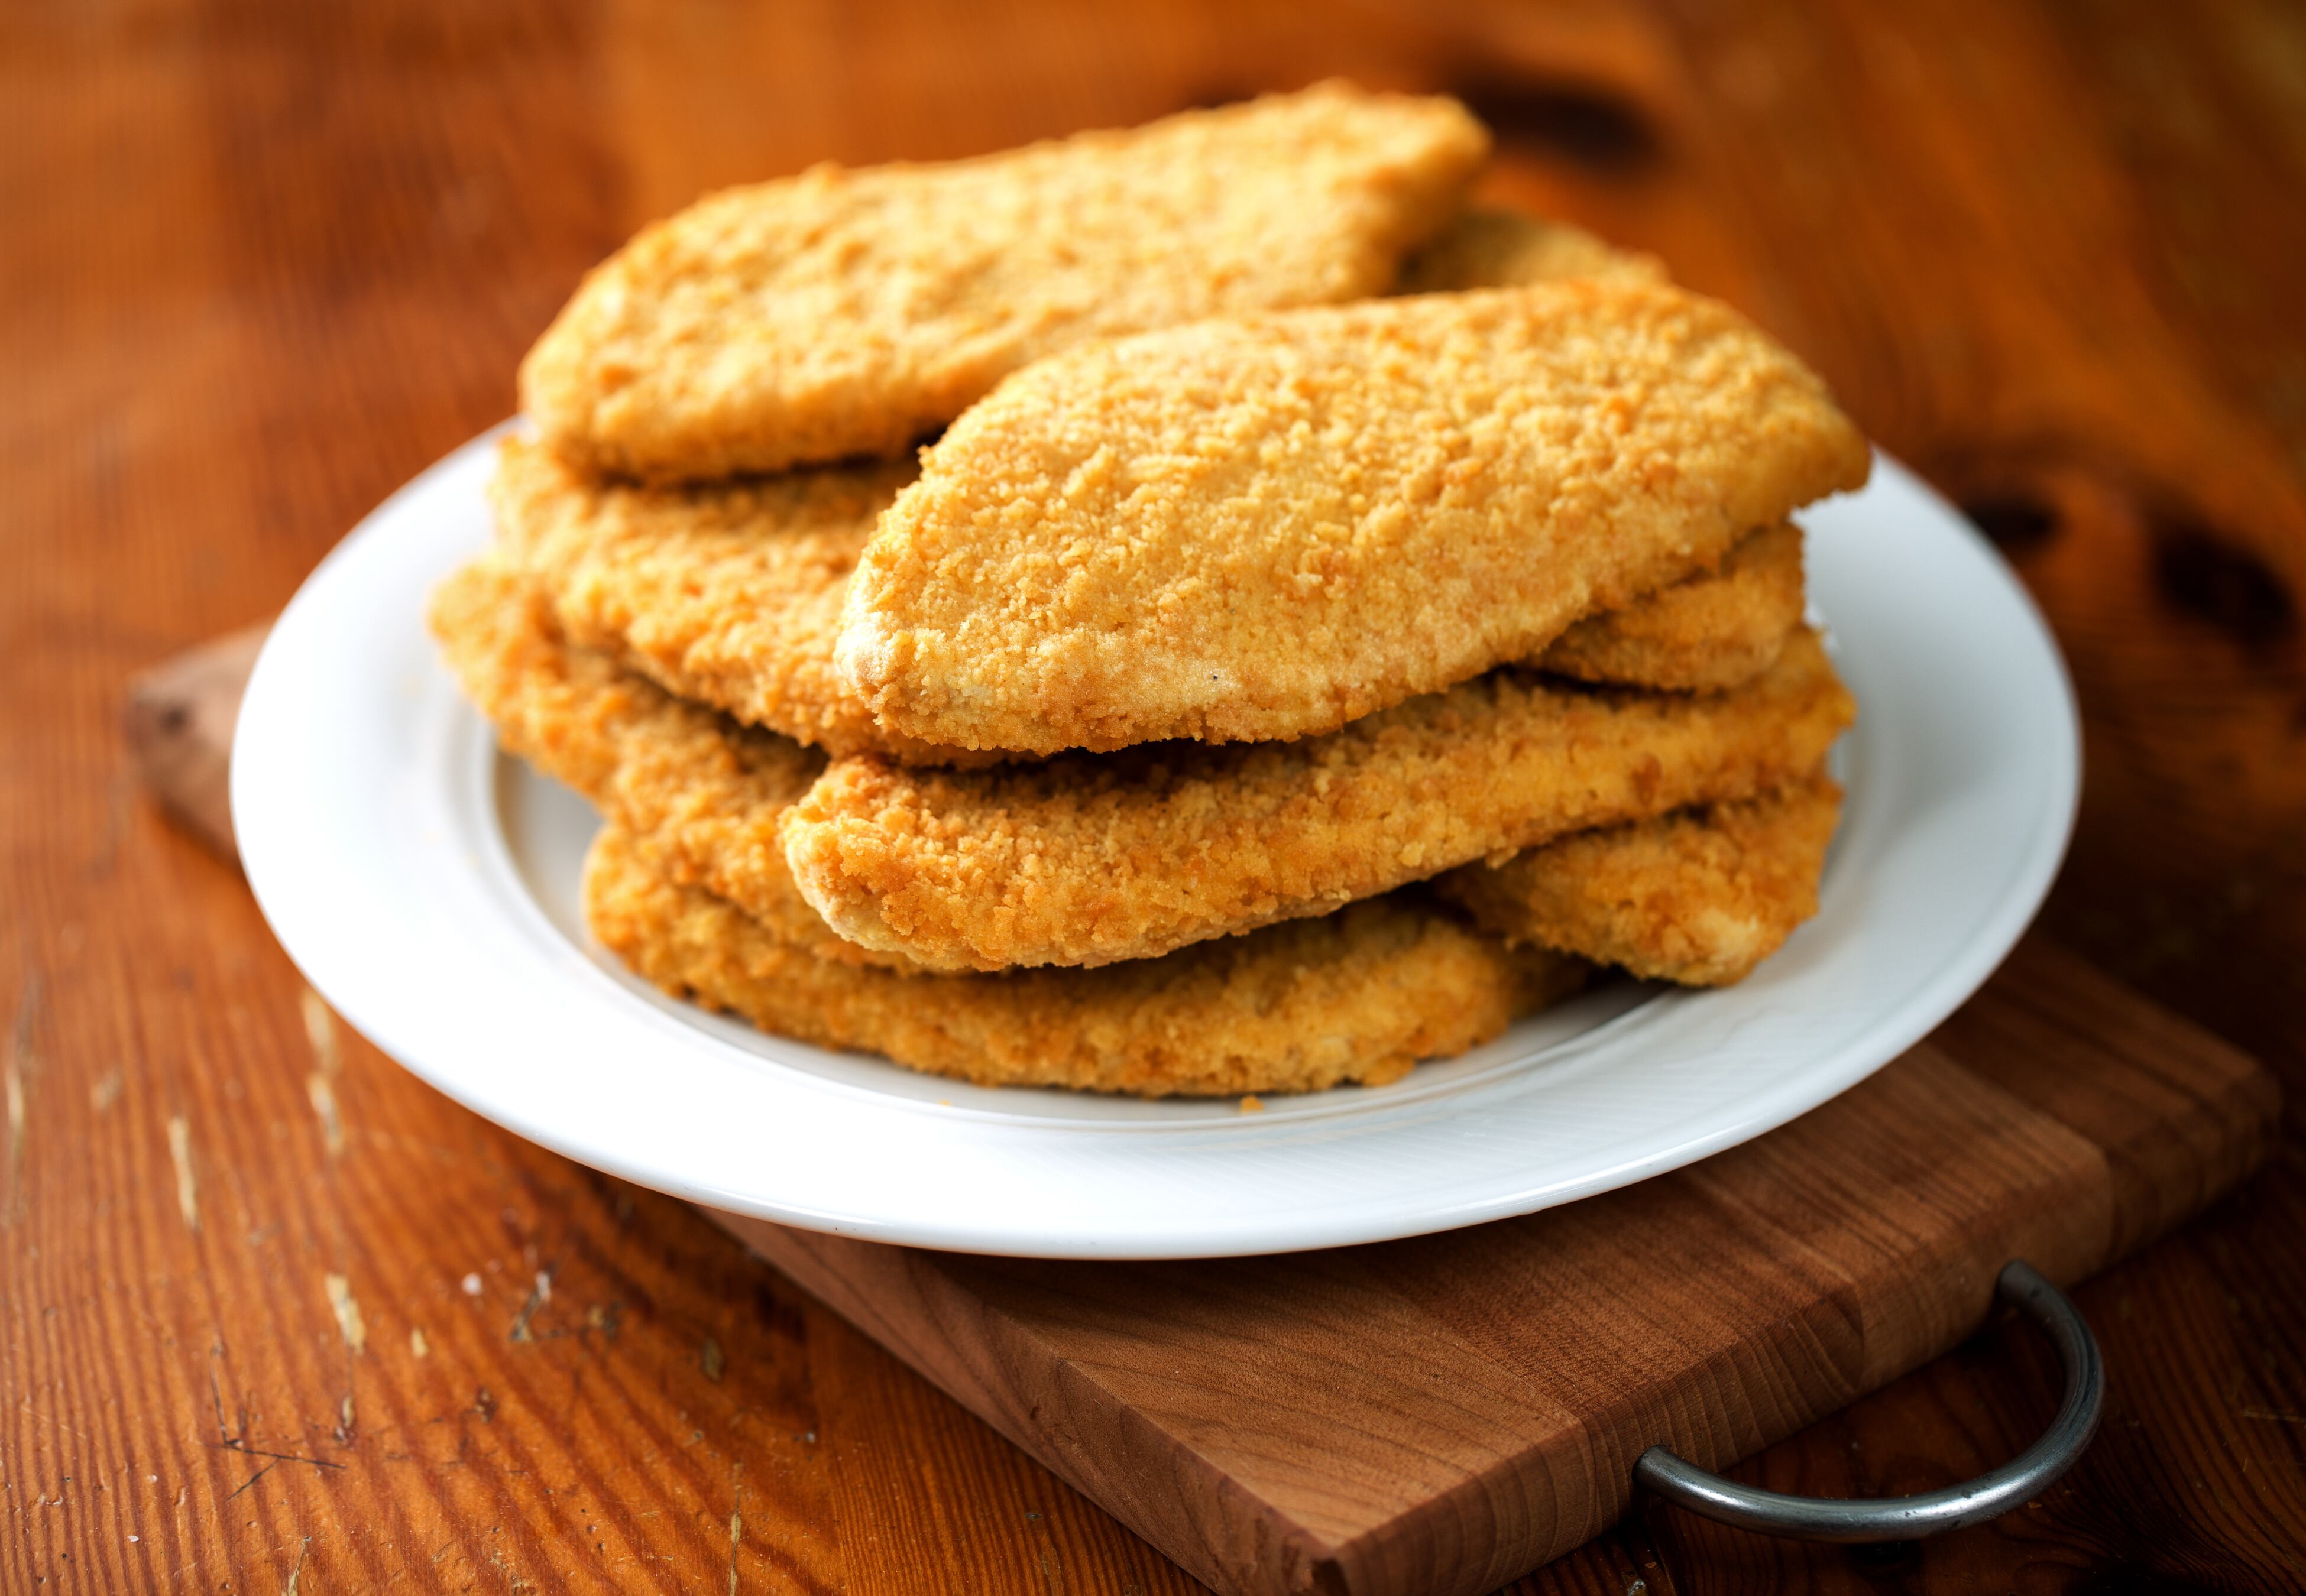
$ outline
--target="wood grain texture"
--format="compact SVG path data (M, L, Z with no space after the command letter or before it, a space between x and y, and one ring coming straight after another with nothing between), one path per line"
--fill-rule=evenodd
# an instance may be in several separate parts
M259 622L168 660L130 680L122 728L141 787L219 858L238 860L230 812L229 766L232 739L241 698L270 626Z
M1957 0L1902 13L1848 0L1282 4L1279 0L766 5L148 3L14 8L0 19L0 1589L442 1588L851 1591L1184 1591L1185 1575L686 1208L583 1173L471 1119L312 1012L235 876L140 803L117 730L131 676L180 650L274 612L344 529L411 474L510 409L515 363L585 269L639 223L711 184L839 159L951 156L1345 71L1377 85L1460 89L1501 132L1494 190L1652 251L1791 339L1872 431L1973 510L2014 559L2066 645L2084 705L2089 773L2077 847L2048 914L2070 945L2306 1084L2306 658L2297 616L2306 553L2306 22L2274 0L2065 7ZM1762 1541L1646 1504L1516 1592L2289 1591L2306 1583L2306 1171L2289 1139L2241 1194L2081 1289L2113 1378L2107 1429L2079 1470L2028 1511L1886 1561ZM1998 1325L1738 1468L1779 1488L1874 1493L1953 1480L2011 1453L2046 1419L2047 1351ZM350 1346L328 1277L362 1313ZM512 1333L548 1265L553 1290Z
M1839 1099L1771 1135L1673 1174L1528 1218L1397 1243L1270 1259L1135 1265L989 1259L888 1248L720 1216L748 1244L1225 1595L1470 1596L1584 1543L1626 1512L1634 1458L1660 1441L1712 1468L1755 1452L1955 1345L1985 1318L2001 1263L2021 1257L2066 1283L2090 1274L2207 1206L2265 1156L2279 1104L2273 1079L2246 1058L2043 943L2028 947L1951 1028Z

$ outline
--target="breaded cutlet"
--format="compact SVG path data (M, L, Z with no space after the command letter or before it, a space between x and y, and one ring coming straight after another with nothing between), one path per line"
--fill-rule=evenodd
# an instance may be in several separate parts
M520 572L489 555L452 575L434 593L429 620L447 661L505 748L585 796L610 823L628 832L671 881L708 888L735 902L788 944L829 960L909 968L903 957L863 948L835 935L799 893L784 864L778 827L781 815L824 769L825 755L776 734L744 728L711 710L677 699L601 653L568 644L542 597Z
M508 438L490 490L501 554L534 579L571 642L611 654L673 692L833 754L876 752L915 763L987 763L964 750L931 748L881 729L831 669L843 592L857 558L880 514L917 472L910 462L873 462L705 484L654 488L601 482L574 470L540 442Z
M508 439L490 493L498 516L498 550L534 579L570 641L610 654L674 693L838 755L875 751L908 764L989 764L1001 755L927 745L882 730L832 668L842 592L878 516L913 473L910 465L877 463L685 487L651 488L588 480L537 442ZM1802 613L1798 536L1790 528L1757 533L1730 550L1720 573L1703 573L1616 611L1582 620L1554 643L1539 665L1571 676L1670 688L1725 686L1764 669Z
M1498 867L1477 862L1450 872L1431 883L1438 894L1466 909L1482 928L1517 943L1542 945L1626 969L1639 976L1697 986L1726 986L1741 980L1816 910L1823 863L1840 816L1841 789L1821 770L1773 793L1687 810L1653 821L1580 832L1516 855Z
M1813 499L1866 481L1867 444L1807 368L1726 306L1656 282L1584 279L1467 294L1415 295L1201 323L1073 347L1014 374L924 451L922 476L900 494L865 550L847 592L836 663L883 727L928 743L1038 753L1183 738L1262 741L1319 734L1507 661L1532 659L1575 621L1717 564L1738 539Z
M1653 255L1617 248L1574 225L1500 208L1474 206L1459 212L1441 232L1405 260L1392 291L1397 294L1454 292L1581 277L1618 277L1649 281L1669 280L1663 264Z
M1405 255L1449 218L1488 149L1487 132L1455 99L1377 94L1331 82L1237 106L1187 112L1133 130L1092 132L969 160L852 169L821 165L798 176L720 192L645 229L589 275L522 365L522 404L556 450L589 470L659 480L692 480L905 450L1028 362L1087 338L1270 307L1339 303L1383 292Z
M1326 735L1283 744L1166 745L967 772L909 768L867 756L833 762L784 817L785 860L803 895L842 936L935 968L990 969L1045 964L1093 965L1155 956L1191 943L1306 915L1567 832L1767 790L1813 770L1856 712L1815 633L1799 630L1763 675L1722 694L1657 695L1574 687L1505 669L1362 719Z
M1626 607L1584 619L1558 637L1534 662L1540 670L1584 680L1687 691L1718 690L1736 686L1768 669L1804 619L1806 599L1802 532L1788 521L1754 533L1733 546L1718 570L1686 578Z
M1591 958L1670 979L1720 984L1740 977L1814 909L1817 874L1839 796L1822 778L1759 799L1568 836L1518 856L1503 873L1475 865L1440 879L1441 887L1473 873L1546 883L1484 900L1516 933L1467 926L1418 887L1349 905L1333 916L1289 922L1142 960L1085 970L1047 969L918 979L817 958L706 891L671 883L627 832L605 827L587 860L585 903L595 935L644 979L779 1034L822 1046L876 1051L910 1067L989 1084L1046 1085L1154 1096L1312 1090L1353 1080L1379 1085L1421 1060L1456 1054L1576 987Z
M496 559L484 557L444 582L433 599L432 623L446 659L506 748L578 790L675 882L709 888L785 943L815 957L920 973L919 964L901 950L866 948L837 935L798 890L781 849L781 820L828 767L824 755L670 695L598 653L569 644L533 583ZM1614 763L1635 787L1664 782L1681 762L1644 757L1640 734L1610 736L1606 713L1596 738L1558 716L1547 736L1567 746L1588 743L1580 767L1605 772ZM1439 720L1426 727L1423 765L1395 757L1379 772L1392 782L1448 780L1451 761L1434 756L1455 728ZM1208 811L1220 803L1208 772L1192 783L1170 772L1157 778L1189 807ZM1341 799L1355 773L1354 758L1317 759L1306 788L1327 785ZM1292 810L1273 811L1275 760L1257 761L1268 820L1286 827ZM1327 821L1333 833L1386 798L1333 806ZM1607 704L1608 698L1576 689L1551 695L1562 704ZM1376 740L1399 755L1414 739L1405 728ZM1115 772L1107 772L1102 812L1115 818ZM1492 782L1515 779L1510 761L1482 778ZM1461 751L1456 764L1473 770L1483 762ZM1294 811L1313 824L1314 803L1303 802ZM1521 717L1522 730L1545 722L1542 713ZM1046 806L1027 819L1046 824ZM1096 768L1123 761L1082 760ZM1371 748L1353 751L1365 764Z
M1395 896L1353 905L1337 913L1097 970L1044 970L908 980L895 972L826 960L784 940L711 892L670 881L628 834L611 825L596 837L584 878L586 918L598 939L645 978L670 993L747 1018L765 1030L821 1046L875 1051L912 1068L991 1085L1055 1086L1151 1097L1307 1091L1353 1081L1376 1085L1396 1079L1420 1060L1461 1054L1582 985L1589 966L1540 948L1513 949L1427 899Z

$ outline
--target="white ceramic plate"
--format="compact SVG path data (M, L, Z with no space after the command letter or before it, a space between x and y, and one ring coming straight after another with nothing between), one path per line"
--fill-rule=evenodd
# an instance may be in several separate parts
M979 1088L771 1037L659 996L591 944L575 907L578 863L594 820L576 798L502 756L437 659L422 621L429 589L491 536L483 490L494 454L487 438L456 452L385 503L323 561L275 627L246 693L233 758L234 820L250 883L291 958L347 1021L414 1072L483 1114L568 1156L665 1191L774 1221L891 1242L1006 1254L1132 1258L1244 1254L1378 1241L1521 1214L1650 1177L1764 1132L1849 1087L1921 1037L1986 977L2031 917L2064 851L2079 785L2076 713L2058 653L2022 590L1979 536L1909 474L1883 459L1867 491L1806 513L1812 590L1863 712L1838 761L1851 793L1815 918L1744 985L1697 994L1618 983L1525 1024L1464 1059L1423 1066L1396 1085L1269 1100L1260 1114L1227 1102L1140 1103L1053 1091Z

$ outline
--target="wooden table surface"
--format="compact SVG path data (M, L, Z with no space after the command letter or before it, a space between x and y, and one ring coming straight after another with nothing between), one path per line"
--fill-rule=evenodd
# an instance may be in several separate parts
M592 1590L1160 1592L1193 1588L1175 1568L684 1207L545 1155L450 1105L349 1034L299 982L233 872L167 825L136 793L116 731L124 683L141 666L277 609L350 523L413 472L511 409L515 362L586 267L639 224L714 184L836 159L952 157L1332 74L1465 94L1500 135L1493 190L1662 254L1682 279L1741 304L1816 363L1871 433L1969 508L2015 561L2065 643L2087 713L2088 777L2079 837L2046 920L2070 946L2268 1061L2306 1104L2306 13L2274 4L1809 5L1217 3L639 4L175 4L15 6L0 18L0 1588L13 1591ZM1653 1506L1516 1591L2293 1591L2306 1583L2306 1176L2293 1136L2240 1197L2080 1292L2111 1369L2105 1430L2070 1480L2003 1522L1885 1555L1790 1548ZM2049 1366L2030 1332L2007 1326L1746 1464L1744 1478L1820 1493L1909 1490L1970 1473L2020 1447Z

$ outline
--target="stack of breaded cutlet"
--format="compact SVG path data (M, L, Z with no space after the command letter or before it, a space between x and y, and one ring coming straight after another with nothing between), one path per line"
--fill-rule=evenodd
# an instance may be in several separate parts
M590 276L523 366L532 438L508 441L493 491L500 539L437 594L434 630L504 746L587 796L606 821L587 865L585 902L597 938L648 981L781 1034L970 1080L1158 1095L1285 1091L1383 1081L1487 1039L1608 965L1687 984L1737 981L1809 914L1841 799L1823 762L1855 710L1804 616L1798 504L1864 482L1868 449L1811 372L1736 314L1572 228L1465 206L1488 138L1456 102L1324 87L951 165L832 169L720 193L645 231Z

